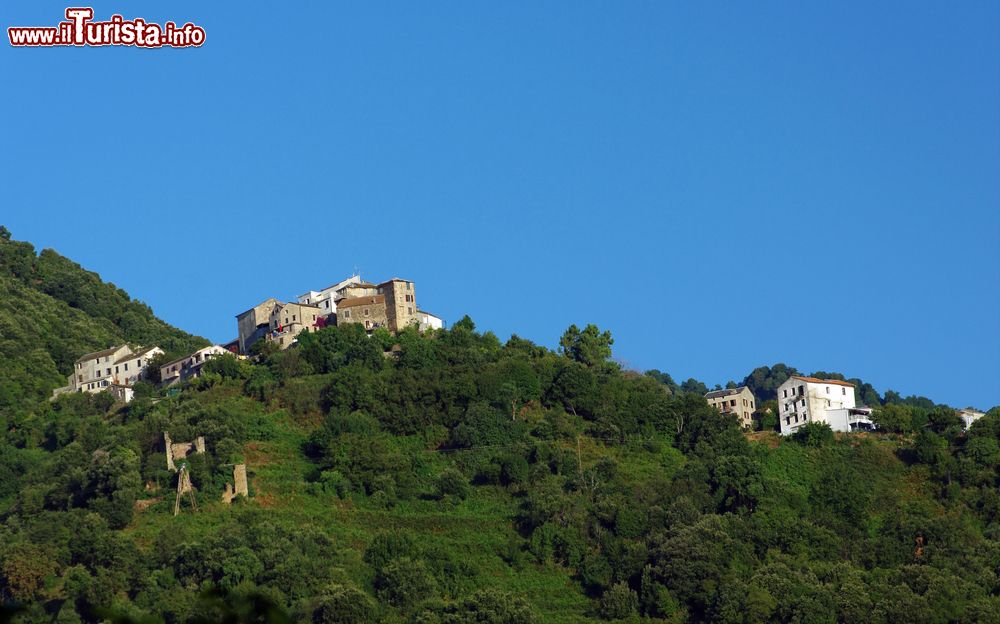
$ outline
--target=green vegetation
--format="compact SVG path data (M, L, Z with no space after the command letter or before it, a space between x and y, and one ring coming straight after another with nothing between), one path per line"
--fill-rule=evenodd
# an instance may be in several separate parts
M206 345L207 341L172 327L155 317L149 307L130 298L126 293L51 250L44 250L38 256L30 243L12 241L6 228L0 230L0 411L30 409L39 400L47 397L53 388L64 386L77 358L84 354L126 342L160 346L169 353L183 354Z
M515 336L504 343L464 318L447 331L368 336L357 324L301 335L299 346L284 352L263 351L254 363L227 356L207 364L205 374L169 396L149 386L128 406L114 405L107 395L71 395L44 401L50 387L63 383L54 345L73 350L91 325L112 338L148 343L169 338L170 329L151 317L129 335L118 314L97 304L85 312L56 299L42 277L22 280L13 267L19 257L0 244L10 296L65 308L76 322L39 328L19 339L53 361L52 379L0 409L0 602L20 610L15 621L320 622L441 624L575 622L1000 622L1000 411L996 408L965 433L950 409L889 394L875 403L883 434L836 435L823 426L811 426L793 440L770 432L747 433L705 403L697 379L677 386L667 373L636 374L610 362L611 335L592 326L568 329L556 353ZM176 475L166 471L162 432L179 441L205 436L209 452L187 458L199 505L172 516ZM248 464L251 498L224 505L220 495L235 463ZM4 382L31 387L23 347L10 355L23 367L4 372ZM792 373L776 367L754 373L759 388L776 387L775 378Z

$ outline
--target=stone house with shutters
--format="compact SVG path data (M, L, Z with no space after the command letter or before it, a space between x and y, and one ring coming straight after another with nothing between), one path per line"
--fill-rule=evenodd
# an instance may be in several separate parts
M337 325L362 324L367 332L382 327L389 328L386 300L385 295L375 295L343 299L338 302Z

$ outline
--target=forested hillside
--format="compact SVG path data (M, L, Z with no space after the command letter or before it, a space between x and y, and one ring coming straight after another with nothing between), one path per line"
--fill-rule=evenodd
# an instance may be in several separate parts
M379 622L424 624L582 622L1000 622L1000 409L995 408L965 433L953 410L923 399L876 395L880 434L834 435L827 427L810 425L795 439L780 439L772 430L749 433L707 405L695 380L676 385L668 374L626 372L611 360L611 335L594 327L568 329L555 352L514 336L505 342L464 318L445 331L366 334L357 324L301 334L298 346L283 352L264 349L254 362L227 356L209 362L204 376L171 393L143 384L129 406L114 405L105 393L9 403L0 416L0 600L9 616L24 622ZM72 264L60 258L15 253L0 243L8 292L68 310L80 332L91 324L116 337L146 326L163 330L159 339L194 340L158 322L121 293L125 313L87 299L88 287L55 291L40 276ZM208 452L187 457L197 507L185 498L179 516L172 516L177 475L166 470L163 431L179 442L204 436ZM64 349L82 347L40 325L20 343L18 358L51 358L54 381ZM236 462L248 465L251 497L225 506L220 496ZM779 364L750 373L764 389L791 370ZM28 276L9 258L30 260ZM5 376L10 383L27 384L23 375Z
M45 250L38 254L30 243L14 241L7 229L0 225L0 411L25 408L48 396L52 389L64 385L76 359L83 354L125 342L146 345L159 345L169 352L185 353L209 343L204 340L170 326L154 316L148 306L133 300L124 292L52 250Z

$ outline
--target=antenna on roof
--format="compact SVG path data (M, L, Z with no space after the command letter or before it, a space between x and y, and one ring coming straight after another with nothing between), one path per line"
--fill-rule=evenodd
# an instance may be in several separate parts
M356 264L354 267L353 276L356 277L360 277L360 273L359 268Z

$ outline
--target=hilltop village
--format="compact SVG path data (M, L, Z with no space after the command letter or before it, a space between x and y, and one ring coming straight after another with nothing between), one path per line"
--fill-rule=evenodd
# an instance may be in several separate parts
M254 345L261 341L275 345L279 349L286 349L295 344L299 334L337 325L361 324L369 334L381 327L394 333L408 327L415 327L422 331L442 329L445 324L442 318L417 308L415 283L409 280L394 278L377 284L364 281L359 274L317 291L309 291L298 296L293 304L272 297L237 315L237 338L225 344L208 346L185 356L159 365L158 376L162 385L169 385L200 376L203 365L212 358L227 353L243 358L253 353ZM165 354L159 346L140 347L117 345L103 350L83 355L74 363L74 372L67 379L67 385L53 390L53 398L69 392L109 392L121 403L129 403L134 395L133 387L138 381L150 379L149 365L156 357Z
M337 325L360 324L369 333L381 328L393 333L410 326L423 331L442 329L445 324L442 318L418 308L414 282L396 277L377 284L365 281L358 275L354 275L320 290L311 290L298 296L295 302L285 302L272 297L236 315L237 337L226 344L209 346L158 366L160 385L168 386L200 376L204 364L212 358L227 353L244 359L255 352L255 346L262 341L283 350L295 344L299 334ZM827 424L836 432L872 431L877 427L872 420L872 407L857 404L854 384L846 381L794 375L778 387L778 424L781 435L792 435L810 422ZM68 392L110 392L119 402L128 403L133 397L133 385L146 378L149 362L165 352L157 346L136 348L121 345L82 356L76 363L67 385L54 391L53 397ZM743 386L709 391L704 396L710 406L737 419L745 430L752 429L759 402L748 387ZM966 428L985 414L976 410L966 409L957 411Z

